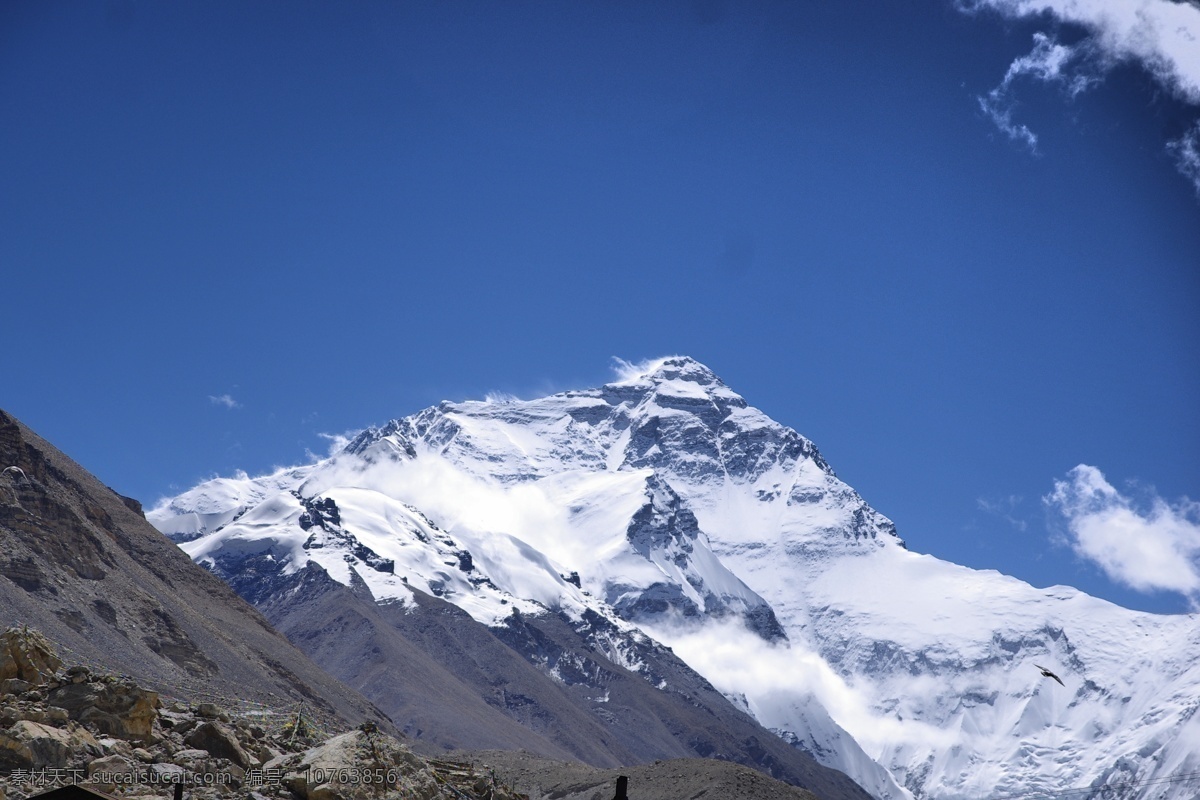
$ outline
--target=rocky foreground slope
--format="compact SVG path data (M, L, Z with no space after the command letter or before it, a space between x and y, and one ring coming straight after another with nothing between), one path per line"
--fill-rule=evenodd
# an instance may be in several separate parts
M65 669L49 641L35 630L11 628L0 636L0 799L20 800L61 785L80 784L108 794L130 798L166 796L182 783L185 796L202 800L249 796L257 800L360 800L387 796L418 800L528 800L485 768L476 769L465 763L433 762L414 754L407 746L369 722L352 731L329 731L299 708L292 710L244 707L235 711L210 702L196 703L164 697L125 677L97 673L79 664Z

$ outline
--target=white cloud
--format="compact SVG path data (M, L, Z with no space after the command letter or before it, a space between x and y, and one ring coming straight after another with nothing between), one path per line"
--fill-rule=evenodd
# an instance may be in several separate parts
M1077 25L1088 31L1088 37L1074 46L1061 45L1045 34L1036 34L1033 52L1014 61L999 86L979 101L983 109L1006 134L1036 150L1037 137L1028 127L1013 121L1012 82L1025 75L1046 82L1062 82L1073 96L1093 85L1100 74L1119 63L1133 62L1142 66L1167 90L1186 103L1200 106L1200 4L1167 0L959 0L959 8L971 12L989 8L1011 18L1050 17L1059 22ZM1200 136L1196 131L1169 145L1183 173L1200 189L1200 157L1197 153Z
M1110 63L1132 60L1141 64L1161 83L1189 103L1200 104L1200 5L1170 0L971 0L961 5L968 10L988 8L1014 18L1050 15L1060 21L1080 25L1090 32L1089 43Z
M326 453L322 455L314 452L306 447L305 454L308 462L312 463L337 456L362 430L356 429L338 433L329 433L321 432L317 433L318 437L325 440L329 443Z
M242 407L240 403L234 399L230 394L223 394L218 396L209 395L208 398L212 404L222 406L228 409L234 409Z
M1014 140L1022 143L1035 153L1037 149L1037 136L1027 126L1014 122L1012 117L1016 102L1013 97L1015 82L1026 77L1049 83L1062 83L1073 97L1082 92L1099 79L1087 71L1086 56L1088 48L1085 44L1066 46L1041 32L1034 35L1034 49L1027 55L1016 59L1009 67L1001 84L983 97L978 98L981 108L1004 133Z
M650 636L665 644L718 689L731 698L743 698L755 717L767 727L794 730L805 727L803 710L812 699L874 759L895 742L923 740L948 749L957 741L955 731L936 728L915 718L900 719L895 715L874 709L868 695L836 672L823 658L800 641L767 642L736 620L712 620L697 624L689 620L664 618L641 626ZM930 680L930 692L945 691Z
M1169 143L1167 148L1175 158L1178 169L1192 181L1198 195L1200 195L1200 122L1197 122L1191 129L1180 138Z
M1082 557L1096 564L1113 580L1141 592L1170 591L1185 595L1195 602L1200 599L1200 504L1184 498L1174 505L1155 495L1141 508L1111 485L1097 468L1081 464L1069 472L1066 480L1056 481L1054 491L1044 499L1047 505L1065 517L1071 547Z

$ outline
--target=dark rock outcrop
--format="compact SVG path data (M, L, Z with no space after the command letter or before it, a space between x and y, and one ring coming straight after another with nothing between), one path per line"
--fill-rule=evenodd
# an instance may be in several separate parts
M93 725L102 733L133 740L144 740L152 737L152 728L160 704L157 692L141 689L133 681L110 678L109 679L83 682L70 682L60 685L58 681L51 681L47 688L46 701L48 705L66 710L72 720Z

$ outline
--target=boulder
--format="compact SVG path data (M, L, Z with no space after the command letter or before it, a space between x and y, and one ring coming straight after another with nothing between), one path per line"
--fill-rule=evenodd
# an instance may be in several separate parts
M260 762L265 764L277 758L281 757L281 753L268 745L260 745L257 750L257 756Z
M48 682L62 665L62 661L47 638L34 629L13 627L0 634L0 680L14 678L36 685Z
M117 755L111 755L90 761L87 766L87 776L90 781L102 784L129 784L133 782L129 776L136 774L137 770L124 757Z
M73 759L74 751L79 750L92 755L99 755L101 751L99 744L85 729L79 728L72 730L58 728L28 720L20 720L5 731L0 731L0 770L25 769L37 770L66 768Z
M49 692L48 703L66 710L72 720L94 724L101 732L123 739L147 740L152 738L153 723L156 718L159 701L157 692L142 689L129 681L116 682L97 681L74 684L66 684Z
M70 758L69 734L65 731L27 720L20 720L7 730L0 732L0 772L15 769L28 769L65 768Z
M76 665L69 668L65 673L66 683L71 683L75 684L89 682L92 677L90 670L86 666L80 665Z
M219 723L209 721L198 726L184 738L184 742L192 747L201 749L218 758L225 758L244 769L251 766L252 760L232 732Z

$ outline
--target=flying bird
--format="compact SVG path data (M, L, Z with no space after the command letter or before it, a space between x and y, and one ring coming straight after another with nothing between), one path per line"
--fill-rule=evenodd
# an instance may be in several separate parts
M1038 668L1041 672L1042 676L1052 678L1065 688L1065 685L1059 676L1048 669L1036 664L1034 666Z

